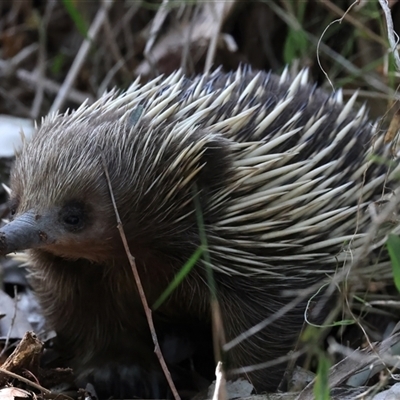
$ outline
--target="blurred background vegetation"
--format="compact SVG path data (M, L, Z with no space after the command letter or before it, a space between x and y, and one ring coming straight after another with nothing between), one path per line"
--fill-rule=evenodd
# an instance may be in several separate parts
M287 65L294 71L309 66L313 80L328 89L343 87L345 97L359 89L361 101L367 101L373 117L382 116L389 110L396 96L398 76L389 52L385 20L378 0L363 1L313 0L275 0L243 1L135 0L1 0L0 5L0 113L36 119L56 109L75 108L88 97L90 102L112 87L125 88L138 76L144 81L160 74L168 74L181 67L189 74L201 73L220 66L225 70L234 70L242 63L250 64L254 69L271 70L278 73ZM389 2L396 32L400 27L400 4L395 0Z

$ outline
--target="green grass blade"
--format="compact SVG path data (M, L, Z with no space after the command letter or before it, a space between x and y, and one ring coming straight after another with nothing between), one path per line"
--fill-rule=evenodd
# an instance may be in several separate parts
M391 259L393 276L395 285L398 291L400 292L400 237L394 234L390 234L386 243L390 258Z
M173 280L166 289L157 300L152 307L153 311L160 307L163 303L183 280L191 270L203 254L203 247L200 245L190 258L185 264L179 271L176 275Z
M82 15L79 11L75 6L73 0L62 0L62 2L67 11L74 22L76 27L83 37L87 38L88 28L87 24Z
M320 352L318 359L318 367L314 389L314 396L316 400L329 400L330 398L329 382L328 379L330 364L329 360L324 353Z

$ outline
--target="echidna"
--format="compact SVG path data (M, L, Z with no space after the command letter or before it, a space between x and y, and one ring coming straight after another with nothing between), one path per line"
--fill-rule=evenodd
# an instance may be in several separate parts
M354 96L343 106L340 94L329 95L307 83L307 72L303 71L293 79L285 72L281 77L244 68L234 73L215 73L190 79L177 72L166 78L159 77L142 86L136 81L125 93L109 92L92 105L84 104L75 111L46 117L34 136L17 154L11 177L11 222L0 230L0 250L2 254L29 248L33 284L50 325L57 331L66 356L78 374L87 376L89 371L120 365L151 370L153 348L127 256L120 237L105 171L109 173L112 190L131 252L135 258L149 304L153 304L200 245L199 208L203 219L210 261L201 260L155 314L172 330L188 321L208 328L210 321L209 291L206 267L212 268L228 341L277 312L295 296L296 291L309 287L353 260L343 248L346 244L355 252L361 247L370 216L367 207L389 190L398 168L390 172L384 163L373 163L373 154L389 160L390 150L366 116L365 107L353 113ZM304 322L305 299L274 322L229 350L227 356L229 369L265 362L286 354L293 346ZM258 392L275 388L281 379L283 368L256 369L246 374Z

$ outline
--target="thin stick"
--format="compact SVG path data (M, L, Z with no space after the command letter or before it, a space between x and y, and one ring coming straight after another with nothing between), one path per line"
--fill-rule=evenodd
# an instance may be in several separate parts
M37 72L31 72L27 70L23 69L18 69L16 72L16 76L18 79L34 88L38 85L38 79ZM89 102L93 102L94 100L92 96L88 93L82 92L74 88L70 88L70 89L66 95L65 99L79 104L83 103L85 100L89 99ZM42 78L41 84L47 92L52 94L57 93L61 90L61 86L56 82L46 78ZM0 69L2 66L0 60Z
M15 284L13 288L14 290L14 308L10 326L7 335L5 343L3 348L1 352L0 353L0 357L4 357L3 356L8 349L8 347L10 339L11 334L14 327L16 317L18 308L18 297L17 288Z
M52 94L54 93L58 93L61 87L61 85L49 79L45 78L39 78L37 70L33 72L23 69L17 69L16 64L13 62L16 57L11 61L5 61L0 59L0 72L5 75L14 76L31 87L35 89L38 85L39 79L42 79L40 83L47 92ZM76 89L72 88L67 95L67 100L80 104L84 102L88 98L90 103L94 101L90 94L79 91ZM33 47L30 50L35 51L38 49ZM23 52L21 51L19 54Z
M213 400L224 400L228 399L226 388L226 381L222 365L222 362L218 362L215 373L216 377L215 387L214 392L212 399Z
M47 4L45 8L45 13L41 22L39 25L38 34L39 32L39 48L36 71L37 71L37 84L34 98L32 103L31 110L31 117L36 120L39 116L42 105L44 99L44 95L45 89L43 80L45 76L46 67L47 51L46 47L47 41L47 29L49 21L52 15L53 10L55 6L55 0L50 0Z
M397 47L399 41L399 37L395 31L390 9L387 0L378 0L381 6L384 13L385 18L387 27L387 33L388 39L397 69L400 70L400 57L398 52Z
M208 48L206 58L204 69L204 74L208 74L211 68L215 57L219 35L220 35L223 20L225 12L225 8L228 4L225 3L219 4L214 1L209 4L213 16L215 24L214 29L214 33L210 39Z
M64 103L66 98L87 56L94 39L95 39L107 16L108 11L114 1L103 1L101 7L98 11L90 27L86 38L83 42L64 81L52 105L49 113L57 112Z
M7 370L5 370L0 367L0 374L3 374L8 376L14 379L16 379L46 394L51 394L53 393L49 390L34 382L22 376ZM70 397L66 395L66 398L70 399ZM62 396L64 395L59 395Z
M156 71L156 64L152 55L151 51L157 38L157 36L162 27L164 22L170 11L168 6L169 0L163 0L153 20L151 25L149 37L146 43L145 48L143 52L145 58L148 62L154 75Z
M180 397L175 386L161 351L158 340L152 316L152 312L148 304L140 278L136 265L135 260L130 251L129 247L117 207L113 193L111 182L106 164L102 154L102 160L111 198L117 221L117 226L127 255L129 260L134 277L136 283L146 316L155 348L154 351L158 358L162 369L175 399L176 400L180 400Z

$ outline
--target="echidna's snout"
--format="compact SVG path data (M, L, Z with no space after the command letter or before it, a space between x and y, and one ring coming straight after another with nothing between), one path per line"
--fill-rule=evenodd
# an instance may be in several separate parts
M41 210L31 209L17 213L12 221L0 229L0 255L5 255L17 251L42 247L51 248L57 245L62 244L72 236L74 236L85 228L87 224L86 214L82 204L77 202L67 203L64 207L52 206Z
M61 206L57 205L49 205L40 209L30 208L26 211L16 209L16 215L12 221L0 229L0 255L5 255L17 251L32 249L40 249L57 256L73 259L81 258L99 262L107 257L118 244L113 238L117 230L114 225L103 221L99 218L95 218L93 214L97 215L100 213L82 201L68 201Z
M0 229L0 255L5 255L14 252L50 244L55 242L55 235L51 228L49 217L38 215L35 211L31 210L20 215Z

